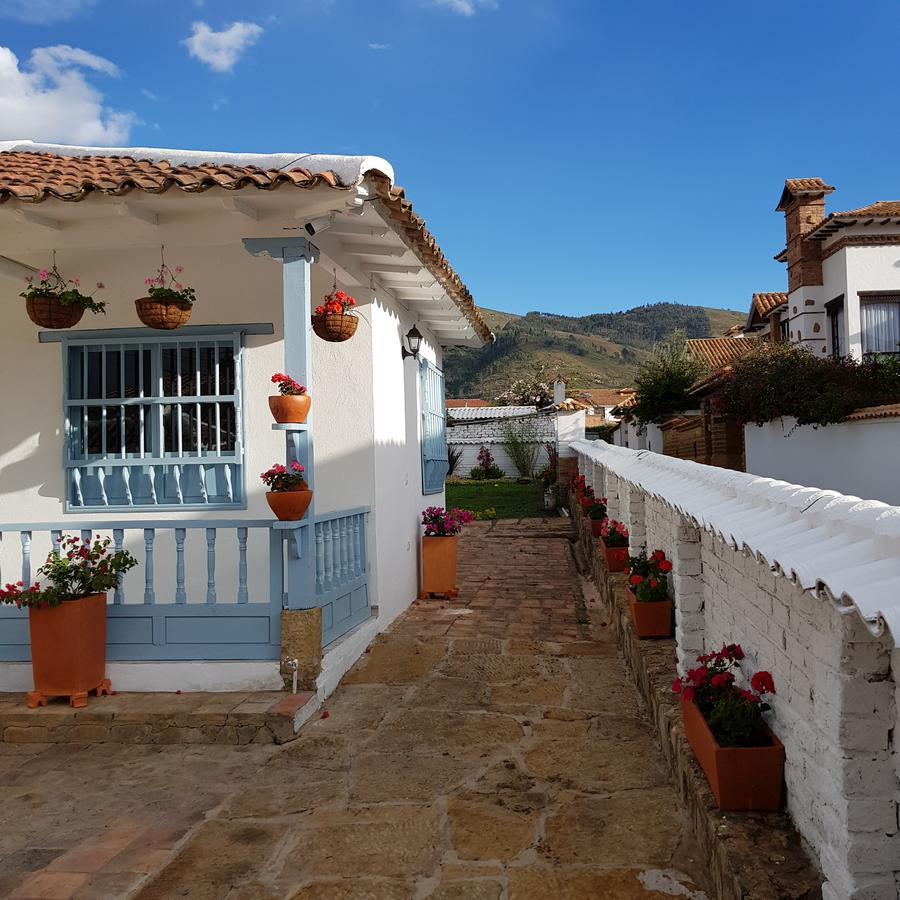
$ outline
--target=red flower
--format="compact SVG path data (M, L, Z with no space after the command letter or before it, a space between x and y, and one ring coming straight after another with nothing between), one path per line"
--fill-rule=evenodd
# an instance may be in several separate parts
M684 699L689 702L693 701L696 693L693 687L688 686L684 688L683 695Z
M734 680L733 674L729 672L716 674L711 680L711 684L714 688L718 688L722 689L730 686Z
M661 572L666 573L671 572L673 567L672 563L665 559L659 561L658 567Z
M720 655L739 661L744 659L744 653L741 646L736 644L724 645Z
M635 574L630 577L629 582L632 586L637 586L641 584L644 580L642 576Z
M682 692L682 687L683 687L681 679L677 677L672 685L672 692L679 694Z
M766 671L759 671L752 676L751 681L752 688L759 694L775 694L774 682L771 674Z
M693 685L698 686L703 684L707 677L707 670L704 668L695 668L688 671L687 676L688 679Z
M652 561L659 562L665 559L665 555L664 551L660 550L656 550L651 554L650 558Z

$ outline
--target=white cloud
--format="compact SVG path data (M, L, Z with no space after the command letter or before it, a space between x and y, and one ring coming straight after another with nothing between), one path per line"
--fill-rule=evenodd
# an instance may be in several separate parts
M432 5L447 8L458 14L469 17L474 15L478 10L496 10L498 7L498 0L431 0Z
M0 5L0 16L17 19L30 24L46 24L52 22L68 20L86 11L95 4L97 0L4 0Z
M206 64L214 71L224 73L231 71L246 49L255 44L263 32L262 28L254 23L239 21L218 32L214 31L204 22L193 22L191 36L182 42L186 45L191 56Z
M368 46L370 50L377 51L389 51L393 49L393 45L386 43L369 43Z
M149 101L155 101L159 99L156 94L147 88L143 88L141 91L142 95Z
M111 61L81 49L65 45L34 49L27 63L21 67L17 56L8 48L0 46L0 139L29 138L40 141L86 144L116 145L126 143L132 126L137 122L133 113L110 109L103 102L103 94L87 81L87 72L118 78L119 70Z

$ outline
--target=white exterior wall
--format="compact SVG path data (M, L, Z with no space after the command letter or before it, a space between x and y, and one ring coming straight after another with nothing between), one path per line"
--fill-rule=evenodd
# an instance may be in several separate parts
M900 419L881 419L835 424L817 428L810 426L794 428L795 420L789 418L770 422L762 426L744 425L746 471L795 484L808 484L865 499L873 499L900 506L900 480L897 476L893 449L900 447Z
M482 445L478 444L455 444L451 442L450 446L460 449L463 453L454 475L458 477L467 478L473 468L479 465L477 457ZM496 465L503 470L505 476L512 478L519 477L519 473L502 443L485 442L484 446L488 448L492 454ZM535 473L541 472L548 465L548 455L543 444L538 444L537 451Z
M844 294L845 322L848 352L859 359L862 355L861 318L858 292L877 291L900 291L900 246L893 245L880 246L849 246L826 258L823 263L824 287L820 289L824 303ZM826 247L846 236L863 236L869 233L869 229L858 227L842 229L826 243ZM878 234L900 234L900 227L879 227ZM828 333L828 352L832 353L830 327Z
M417 596L419 589L421 511L428 506L443 506L444 492L426 495L422 491L422 466L419 439L421 428L419 393L419 366L417 361L401 357L401 339L417 320L407 311L378 300L370 308L373 333L373 369L364 376L371 379L374 397L374 506L376 511L369 533L374 545L369 558L376 560L378 576L371 602L379 606L379 629L386 628ZM434 338L422 323L417 324L424 337L420 353L441 368L440 351Z
M772 520L783 524L789 487L776 484L751 484L752 479L708 466L667 459L664 466L617 449L584 442L579 448L581 468L589 466L606 481L611 513L627 522L649 550L663 549L674 563L670 584L676 607L676 640L679 671L691 665L697 652L739 642L747 655L740 668L747 679L759 669L772 672L777 693L769 699L773 710L766 719L785 746L786 809L818 860L824 876L823 900L896 900L900 860L897 801L900 796L900 751L897 746L900 657L893 634L873 635L852 604L842 610L823 593L817 596L750 551L772 530L760 532L759 521L749 522L748 511L761 518L770 503ZM701 507L713 509L703 525L682 511L686 495L681 480L689 481ZM744 532L754 547L740 550L720 530ZM859 540L858 521L847 515L846 541ZM794 524L790 545L802 546L801 533ZM806 579L814 581L816 557L809 559ZM884 565L891 551L882 546L883 559L873 565ZM900 512L883 506L887 517ZM727 494L733 502L731 510L722 498ZM825 530L809 522L812 533ZM827 567L828 555L817 560Z

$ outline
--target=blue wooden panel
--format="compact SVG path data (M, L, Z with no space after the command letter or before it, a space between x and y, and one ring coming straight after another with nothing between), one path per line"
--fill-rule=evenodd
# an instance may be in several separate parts
M421 443L423 494L440 493L443 489L449 466L447 439L443 373L428 361L423 359L420 364L421 410L422 408Z
M271 638L269 616L211 617L180 615L165 617L165 640L167 644L201 643L206 644L268 644Z
M369 604L367 584L364 584L335 598L323 605L323 645L328 645L367 620L372 613ZM327 620L329 627L324 627Z
M132 617L117 616L111 609L107 622L107 643L108 647L127 644L136 644L153 645L153 615L144 615Z

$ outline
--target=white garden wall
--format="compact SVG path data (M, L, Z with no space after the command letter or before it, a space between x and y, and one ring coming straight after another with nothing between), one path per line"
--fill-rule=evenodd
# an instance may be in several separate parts
M900 505L900 480L896 473L895 451L900 445L900 419L877 419L837 424L816 428L812 426L795 427L795 419L787 418L760 426L749 424L744 427L747 472L798 484L806 484L864 498Z
M900 510L688 462L585 441L577 446L581 471L608 494L611 513L627 523L634 537L631 548L664 549L674 563L671 586L676 605L676 651L680 671L692 665L695 653L739 642L747 655L742 667L747 676L763 668L772 672L778 693L772 698L771 727L786 746L786 809L817 857L825 879L822 896L829 900L895 900L900 863L897 802L900 792L896 694L900 655L884 625L894 621L900 576Z

